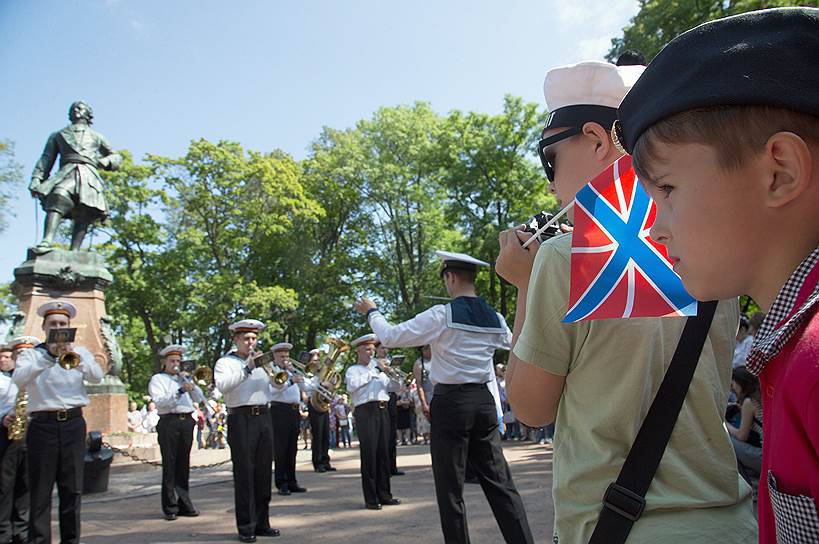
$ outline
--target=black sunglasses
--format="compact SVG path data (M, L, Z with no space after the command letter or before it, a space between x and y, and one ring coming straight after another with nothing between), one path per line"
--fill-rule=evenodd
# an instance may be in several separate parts
M555 170L554 160L547 157L545 153L546 148L558 142L571 137L580 133L582 129L579 127L571 127L564 131L546 138L539 140L538 145L538 154L547 178L550 182L554 182Z

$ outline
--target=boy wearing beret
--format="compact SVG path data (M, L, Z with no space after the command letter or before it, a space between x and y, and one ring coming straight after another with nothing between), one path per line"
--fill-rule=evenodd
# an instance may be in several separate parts
M666 246L688 291L699 300L720 299L748 294L767 312L747 359L747 368L760 378L763 405L763 455L758 500L759 542L819 542L819 328L819 182L819 10L810 8L783 8L749 13L707 23L677 37L656 57L621 104L614 132L626 151L632 153L642 182L657 203L657 218L650 235Z

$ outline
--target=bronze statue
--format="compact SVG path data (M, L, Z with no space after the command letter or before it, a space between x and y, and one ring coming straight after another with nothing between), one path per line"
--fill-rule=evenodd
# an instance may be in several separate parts
M92 109L85 102L77 101L72 104L69 110L69 119L71 124L50 136L43 152L33 171L29 188L33 197L38 198L46 214L43 239L36 248L45 250L51 247L53 239L63 218L73 219L73 230L70 250L75 251L79 250L90 225L97 221L103 221L108 212L103 192L103 182L97 169L114 170L121 164L122 157L114 152L104 136L90 128L93 117ZM58 154L60 158L60 168L53 178L49 176Z

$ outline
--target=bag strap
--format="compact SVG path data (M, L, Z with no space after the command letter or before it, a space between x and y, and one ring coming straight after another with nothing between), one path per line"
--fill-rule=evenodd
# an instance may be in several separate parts
M645 497L661 460L675 425L697 365L717 306L717 301L699 302L698 314L687 319L684 329L666 373L615 482L610 484L603 497L603 506L594 531L589 544L616 544L625 542L633 525L641 516L646 505Z

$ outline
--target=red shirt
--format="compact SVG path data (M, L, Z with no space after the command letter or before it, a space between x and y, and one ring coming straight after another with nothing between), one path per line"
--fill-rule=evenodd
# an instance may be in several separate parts
M819 312L815 312L796 333L777 356L768 363L759 377L763 403L763 452L758 501L759 541L763 543L776 543L776 526L774 512L772 508L767 476L769 472L774 478L777 491L790 495L802 495L813 498L815 510L819 504Z
M759 543L794 542L819 543L819 247L797 268L780 291L758 333L747 360L747 368L759 376L763 409L763 453L759 485L758 506Z

